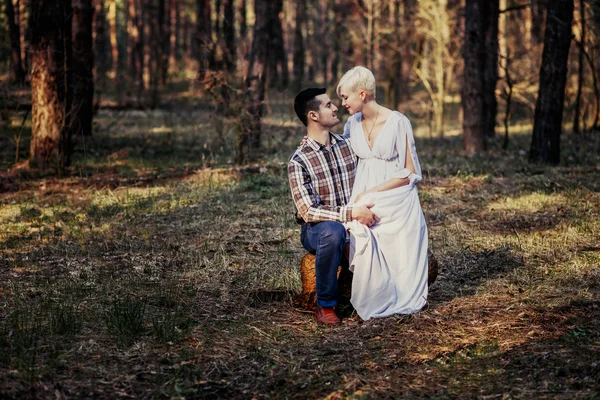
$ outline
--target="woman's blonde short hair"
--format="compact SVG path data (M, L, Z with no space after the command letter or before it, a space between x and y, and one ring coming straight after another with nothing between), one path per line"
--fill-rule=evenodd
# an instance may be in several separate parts
M359 91L364 90L367 95L375 98L376 94L376 83L374 75L369 69L361 66L356 66L345 73L339 82L336 91L337 94L341 99L340 90L343 85L349 91L354 93Z

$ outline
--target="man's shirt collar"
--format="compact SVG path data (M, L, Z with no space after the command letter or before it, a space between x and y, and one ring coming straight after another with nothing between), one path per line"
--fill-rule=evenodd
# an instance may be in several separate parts
M314 151L317 151L321 149L326 148L326 146L309 137L308 138L306 144L310 146ZM339 140L335 137L337 136L331 132L329 132L330 138L330 144L332 148L338 141Z

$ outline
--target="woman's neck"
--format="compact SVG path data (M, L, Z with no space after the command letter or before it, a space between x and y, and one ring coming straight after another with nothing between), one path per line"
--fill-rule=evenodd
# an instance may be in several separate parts
M361 111L362 112L363 120L370 120L375 119L380 107L381 106L377 104L375 100L371 100L364 104Z

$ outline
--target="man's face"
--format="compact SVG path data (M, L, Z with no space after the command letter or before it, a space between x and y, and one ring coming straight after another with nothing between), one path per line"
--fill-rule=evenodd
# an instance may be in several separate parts
M316 98L320 103L319 111L316 113L318 117L318 123L322 126L326 128L330 128L338 124L339 120L337 116L337 107L333 104L331 100L327 94L323 94L316 97Z
M342 100L342 106L346 108L351 115L362 110L363 103L363 99L360 91L352 92L348 90L342 85L340 88L339 93Z

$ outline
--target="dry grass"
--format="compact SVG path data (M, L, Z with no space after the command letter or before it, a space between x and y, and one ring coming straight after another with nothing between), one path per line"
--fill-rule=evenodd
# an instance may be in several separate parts
M597 152L587 151L600 143L597 135L578 148L581 138L566 137L564 163L558 167L529 167L522 152L528 145L527 137L515 135L508 154L495 150L482 159L463 156L457 139L417 141L426 179L419 192L429 225L431 246L442 266L441 274L431 291L429 311L365 322L352 315L337 329L317 326L311 314L292 308L292 295L300 289L299 262L302 256L283 164L302 134L289 117L275 114L265 128L268 138L261 165L238 169L228 164L234 143L226 120L198 124L208 113L199 111L193 113L141 112L100 113L96 141L77 154L71 174L60 179L21 172L2 178L5 192L0 195L0 393L11 398L117 398L262 398L594 398L600 395L600 303L598 299L600 279L600 164Z

